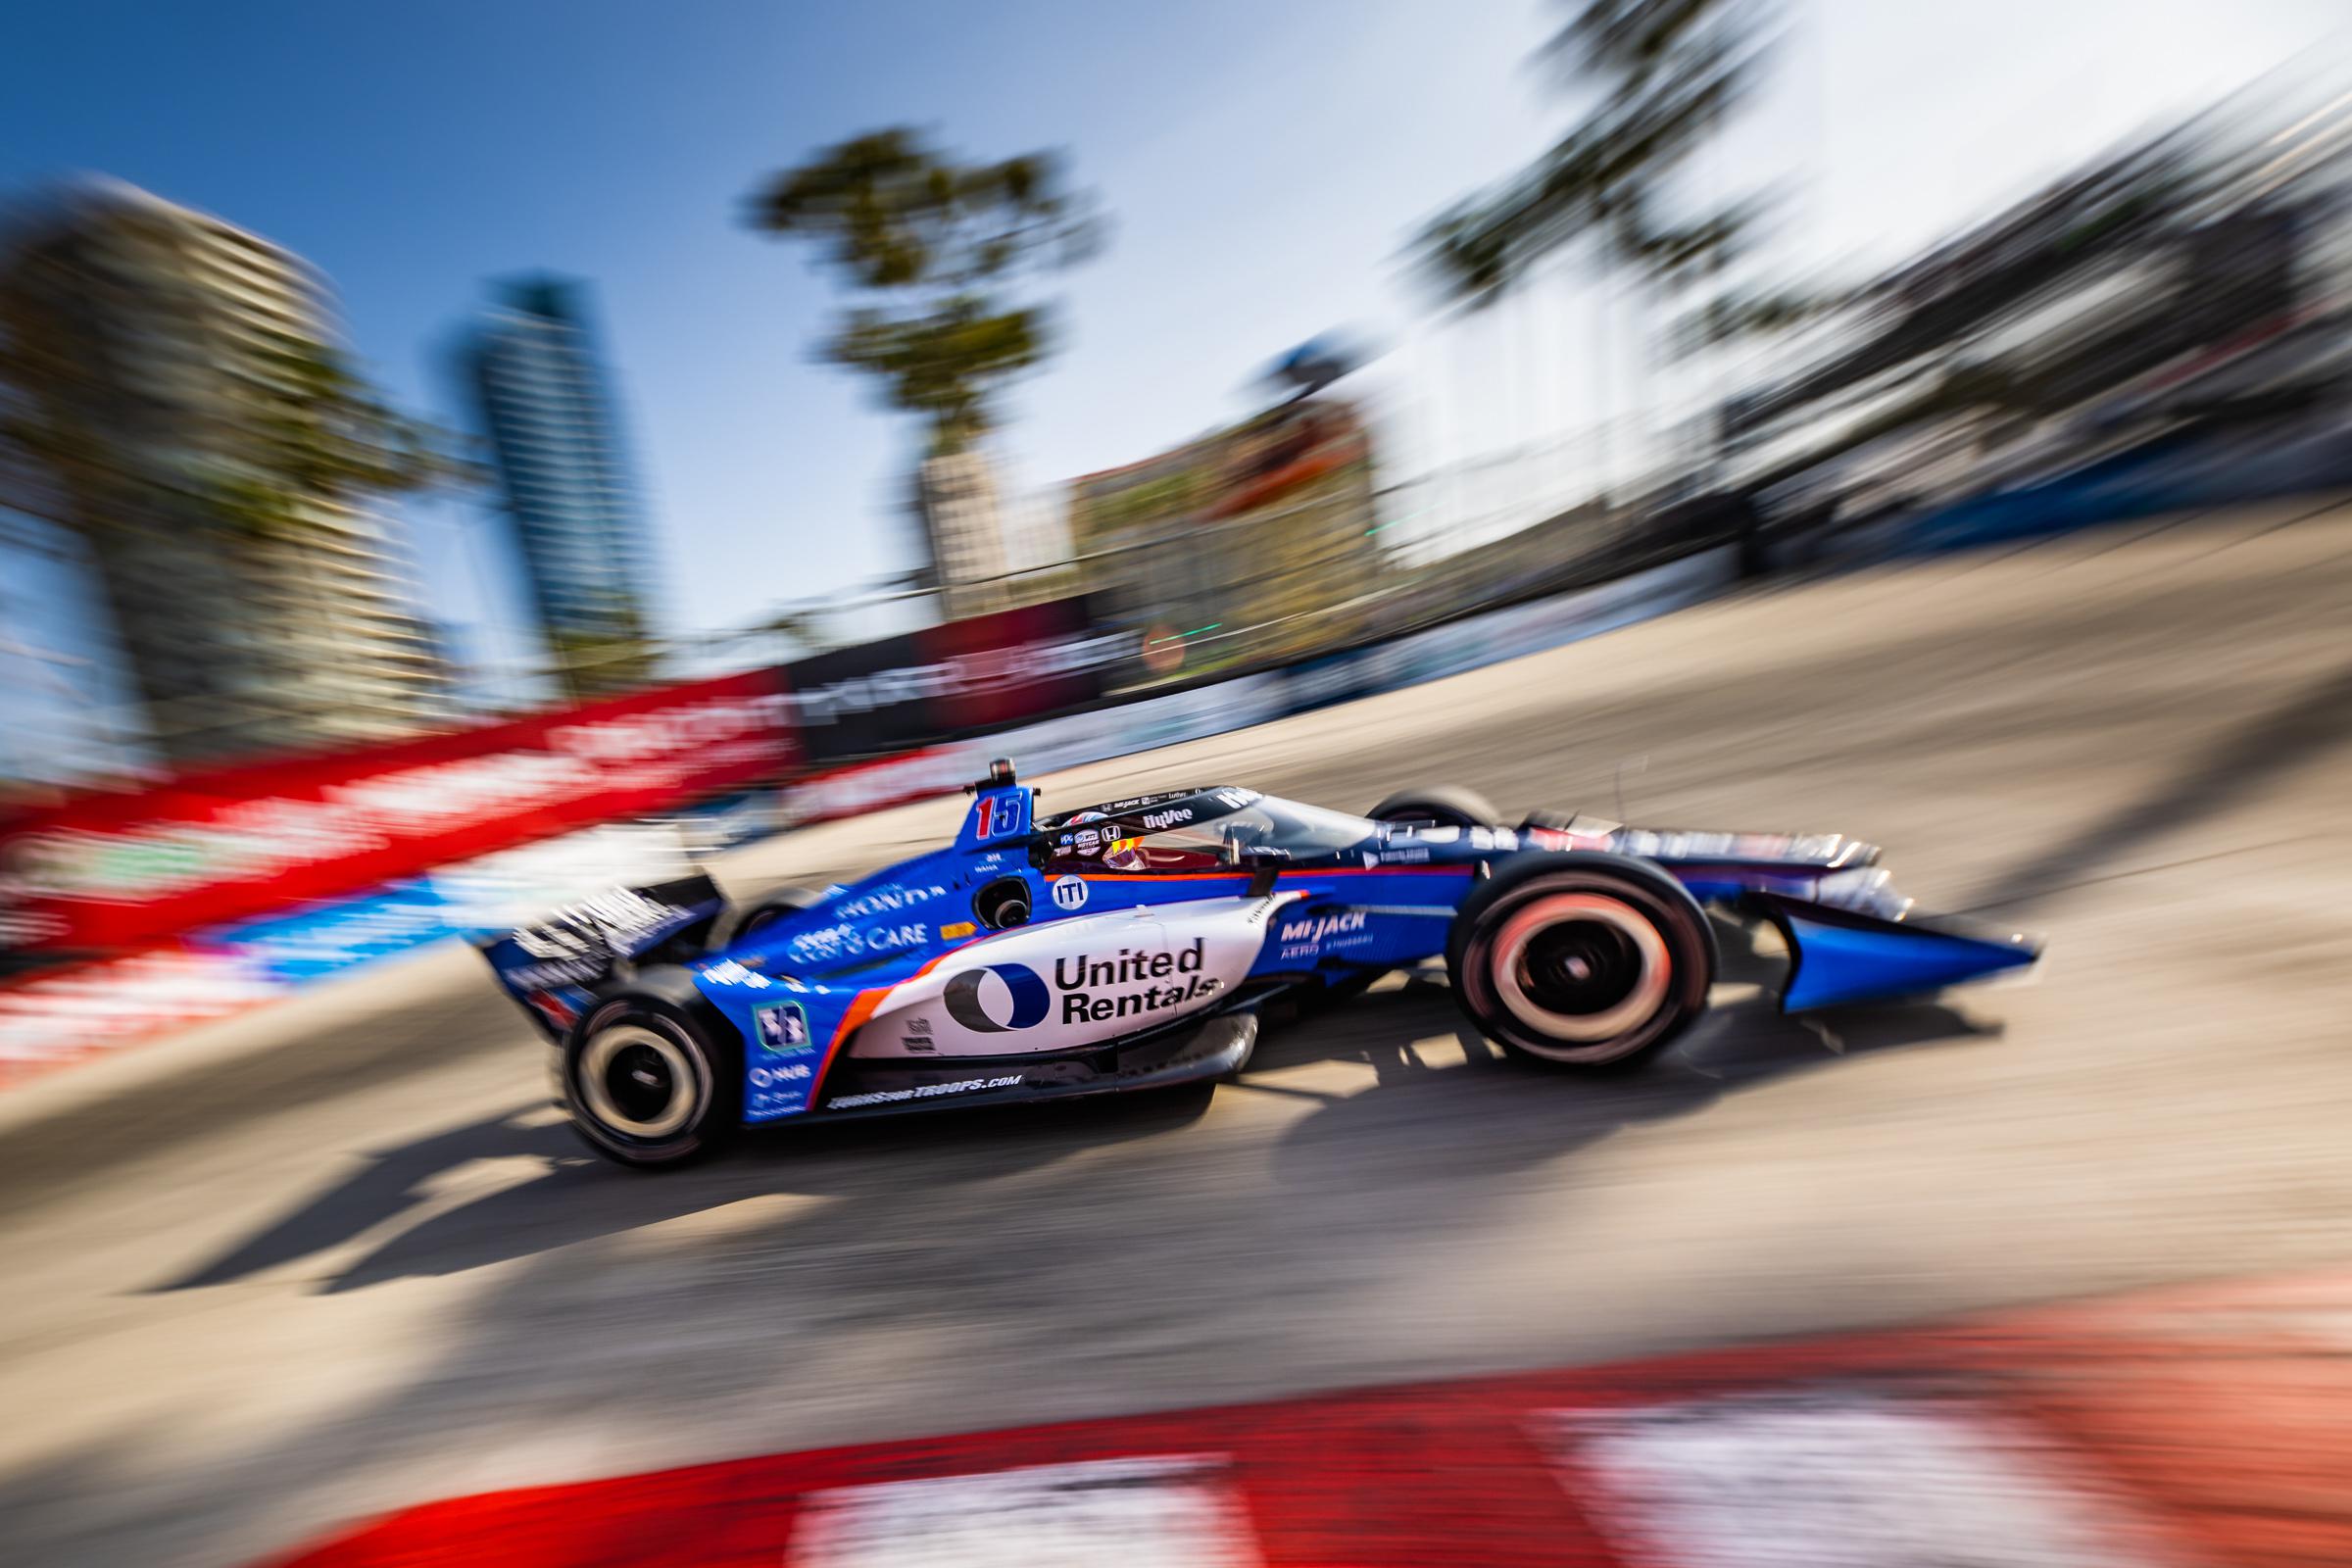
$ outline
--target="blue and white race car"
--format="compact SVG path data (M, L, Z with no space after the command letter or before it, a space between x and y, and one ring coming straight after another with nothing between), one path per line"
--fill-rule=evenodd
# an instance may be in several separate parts
M500 980L556 1047L562 1095L580 1133L598 1152L631 1166L669 1166L710 1152L743 1126L1148 1089L1237 1073L1249 1060L1267 1003L1350 996L1389 970L1441 958L1469 1022L1516 1058L1573 1069L1619 1068L1659 1052L1705 1011L1718 957L1707 906L1778 926L1793 960L1781 1001L1789 1011L1912 995L2033 965L2040 947L2026 935L1917 915L1890 887L1874 847L1840 836L1650 831L1588 817L1537 812L1513 828L1467 791L1409 790L1357 816L1225 786L1149 794L1041 819L1008 761L978 783L954 844L816 894L789 890L732 908L706 876L611 894L483 944Z

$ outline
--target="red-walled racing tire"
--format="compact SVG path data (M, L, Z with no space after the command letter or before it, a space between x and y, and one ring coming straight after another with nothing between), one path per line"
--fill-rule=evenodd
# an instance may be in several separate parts
M1623 857L1594 854L1551 857L1507 867L1466 901L1455 918L1446 959L1457 1002L1473 1025L1511 1054L1547 1064L1592 1069L1628 1065L1661 1052L1704 1011L1715 969L1715 941L1702 911L1681 884L1655 866Z

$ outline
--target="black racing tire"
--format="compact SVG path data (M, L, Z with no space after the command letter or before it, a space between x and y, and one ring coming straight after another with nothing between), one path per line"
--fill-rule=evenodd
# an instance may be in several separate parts
M803 888L786 887L777 889L722 913L713 925L708 946L710 952L716 953L776 919L808 909L817 902L817 895Z
M1507 864L1467 899L1455 917L1446 956L1457 1003L1474 1027L1515 1056L1545 1065L1592 1071L1623 1068L1656 1055L1704 1012L1718 961L1712 928L1690 892L1662 869L1637 858L1598 853L1538 856Z
M1494 808L1479 792L1455 786L1435 786L1406 789L1388 796L1366 813L1371 820L1393 823L1419 822L1465 828L1495 825L1499 817Z
M743 1068L739 1043L681 969L658 968L639 972L624 991L602 1000L589 1009L564 1043L561 1077L562 1095L575 1131L595 1152L624 1166L644 1170L682 1166L724 1148L740 1128Z

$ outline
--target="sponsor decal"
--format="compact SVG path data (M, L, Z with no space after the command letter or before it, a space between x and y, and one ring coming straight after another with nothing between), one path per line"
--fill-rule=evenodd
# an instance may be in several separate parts
M952 1019L977 1034L1028 1029L1052 1020L1066 1025L1138 1017L1177 1009L1224 989L1222 979L1202 973L1205 960L1204 940L1196 937L1188 947L1175 951L1140 951L1123 947L1111 956L1072 955L1056 958L1050 981L1025 964L1004 963L958 973L943 987L943 1003Z
M545 922L515 930L512 939L528 956L544 959L570 959L624 949L629 943L671 922L683 922L692 912L625 888L605 893L557 912Z
M831 912L839 919L852 920L911 909L947 896L949 890L943 885L917 885L887 884L865 891L853 898L841 899L832 906Z
M1065 910L1075 910L1083 907L1088 901L1088 886L1081 876L1066 875L1055 879L1052 886L1052 898L1056 906Z
M800 1054L811 1050L812 1044L806 1010L799 1002L788 1001L760 1006L754 1009L755 1031L761 1049L776 1054Z
M1519 836L1511 830L1484 827L1463 828L1449 825L1429 825L1396 833L1391 836L1391 844L1400 850L1416 845L1450 845L1466 842L1472 850L1483 853L1516 850Z
M610 959L589 957L551 961L502 969L501 977L517 990L538 990L583 983L600 978L608 970Z
M1344 910L1326 912L1288 922L1279 927L1277 937L1283 958L1306 956L1322 952L1364 946L1371 940L1366 910Z
M1072 836L1069 841L1083 854L1099 847L1103 841L1104 836L1101 830L1092 827L1081 830Z
M1196 813L1190 808L1173 808L1165 810L1143 813L1141 825L1148 830L1156 830L1191 822Z
M755 1088L763 1090L794 1082L808 1081L811 1075L811 1069L807 1063L789 1063L772 1068L756 1066L750 1070L749 1079Z
M1173 1009L1222 989L1223 981L1200 973L1205 957L1203 939L1195 938L1187 950L1145 953L1123 948L1107 959L1081 954L1056 959L1053 983L1058 999L1058 1020L1064 1024L1102 1021ZM1142 990L1116 989L1133 987L1139 981L1147 981Z
M1096 819L1110 815L1116 815L1185 798L1191 792L1173 791L1117 800L1073 815L1069 820Z
M942 940L953 941L971 937L977 933L977 926L975 922L963 921L947 924L940 927L939 934Z
M1660 832L1627 828L1614 835L1618 852L1645 858L1673 860L1726 858L1820 864L1832 863L1848 841L1836 834L1791 836L1779 834L1711 832Z
M921 1086L907 1089L877 1091L836 1098L826 1103L826 1109L851 1109L871 1105L964 1094L979 1091L1016 1087L1022 1083L1024 1074L1012 1074L994 1077Z
M1030 1028L1045 1020L1051 1010L1052 997L1045 981L1027 965L1009 962L960 972L948 981L942 992L944 1007L958 1024L979 1034Z
M1430 848L1418 847L1391 849L1375 856L1367 855L1366 858L1367 864L1400 864L1429 862L1431 856Z
M1263 797L1257 792L1243 789L1223 788L1212 792L1212 798L1231 809L1239 809L1254 803Z
M704 979L720 985L735 985L753 989L766 989L770 984L768 978L750 969L738 962L728 959L710 964L701 971Z
M867 956L900 952L923 946L930 940L930 928L926 923L917 922L864 927L842 923L795 935L787 945L787 955L796 962L824 963Z

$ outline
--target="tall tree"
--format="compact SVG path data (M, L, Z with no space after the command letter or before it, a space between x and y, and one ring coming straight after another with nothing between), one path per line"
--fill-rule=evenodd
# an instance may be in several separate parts
M901 125L850 138L774 176L752 199L750 222L767 232L808 242L852 297L820 346L825 358L879 380L888 406L923 416L932 456L962 452L997 424L996 396L1009 380L1053 352L1055 323L1053 306L1035 292L1045 276L1089 258L1100 245L1103 226L1091 196L1073 187L1062 156L1039 151L993 163L966 163L935 146L920 130Z
M1548 256L1585 243L1603 278L1628 276L1642 289L1659 294L1719 275L1757 217L1754 201L1708 206L1693 201L1678 179L1690 158L1755 85L1765 45L1764 0L1583 0L1540 53L1542 61L1583 112L1565 134L1528 169L1455 206L1425 226L1415 242L1426 270L1446 297L1476 306L1491 303Z

